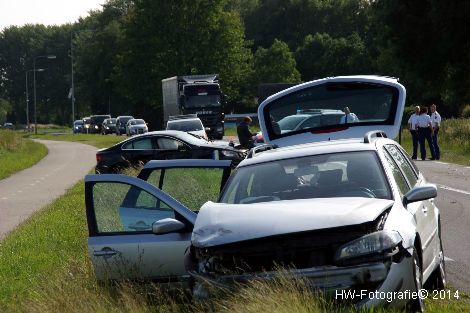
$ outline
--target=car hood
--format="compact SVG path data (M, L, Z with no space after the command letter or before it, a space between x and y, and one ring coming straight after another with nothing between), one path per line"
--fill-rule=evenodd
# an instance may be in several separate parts
M232 204L208 202L199 211L192 235L192 244L197 247L208 247L283 234L360 224L372 221L393 204L392 200L369 198L347 197L349 198L325 198L290 200L249 204Z

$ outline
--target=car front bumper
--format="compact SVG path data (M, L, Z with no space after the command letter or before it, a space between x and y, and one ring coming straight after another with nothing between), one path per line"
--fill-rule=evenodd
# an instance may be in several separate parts
M193 292L194 299L205 299L210 297L212 289L233 289L238 284L242 284L254 280L273 280L279 276L305 279L314 290L320 290L328 298L338 302L353 303L357 307L380 307L401 308L406 305L415 290L412 257L403 257L399 263L392 262L388 263L376 262L344 267L328 266L289 270L282 273L276 272L267 272L236 275L214 276L204 275L191 271L190 274L194 277L195 281Z

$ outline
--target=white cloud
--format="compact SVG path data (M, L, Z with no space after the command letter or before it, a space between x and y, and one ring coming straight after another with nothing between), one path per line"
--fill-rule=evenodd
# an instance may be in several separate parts
M7 26L14 25L21 26L25 24L34 24L57 25L76 22L81 15L83 17L88 15L88 11L101 8L100 4L104 3L106 0L0 0L0 30Z

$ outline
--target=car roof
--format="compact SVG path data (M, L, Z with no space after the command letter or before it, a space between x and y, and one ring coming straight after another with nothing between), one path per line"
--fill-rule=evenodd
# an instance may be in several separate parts
M170 124L177 123L184 123L188 121L201 121L200 118L183 118L185 119L180 119L170 120L169 119L167 123L172 123Z
M384 138L377 138L369 142L364 142L364 139L354 138L352 139L343 139L294 145L268 150L258 154L254 157L248 158L242 161L237 167L242 167L260 163L270 162L279 160L304 157L312 155L316 155L347 152L362 151L377 151L377 143L379 140L396 144L396 142L390 139Z

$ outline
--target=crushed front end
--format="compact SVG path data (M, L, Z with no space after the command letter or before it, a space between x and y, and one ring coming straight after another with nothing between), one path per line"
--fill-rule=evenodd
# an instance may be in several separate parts
M364 224L280 235L209 247L197 247L193 245L187 261L187 268L195 280L193 292L194 298L209 298L213 288L233 289L252 280L275 280L279 275L303 279L315 290L321 291L326 297L342 303L350 303L360 306L381 306L402 307L404 303L397 301L391 302L365 297L369 292L410 290L414 288L411 256L407 250L402 248L400 238L395 233L382 230L386 213L377 220ZM357 250L357 245L370 245L376 234L380 235L379 242L390 240L389 245L376 253L362 254ZM365 238L371 242L361 242ZM351 253L359 253L353 257ZM345 294L358 296L344 296Z

